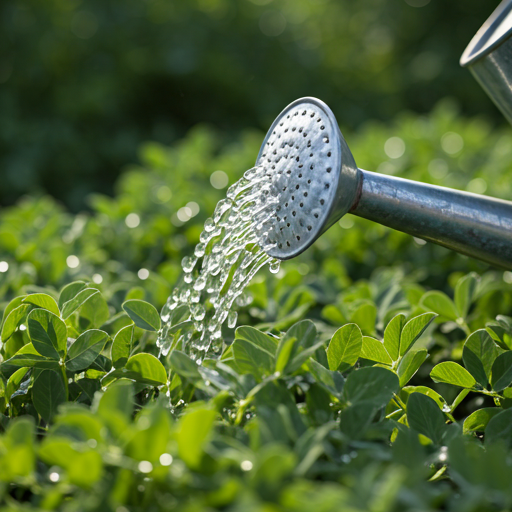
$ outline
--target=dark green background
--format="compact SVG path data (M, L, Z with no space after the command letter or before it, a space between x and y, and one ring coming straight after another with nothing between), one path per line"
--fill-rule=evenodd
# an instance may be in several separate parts
M113 183L124 165L137 161L137 147L145 139L170 144L197 123L209 123L229 142L241 128L255 127L265 131L282 108L298 97L309 95L320 97L331 106L343 128L349 130L371 119L390 120L404 109L428 113L441 98L448 96L458 99L463 114L485 113L496 125L505 122L466 70L459 68L458 58L473 35L499 2L493 0L195 0L1 0L0 5L0 205L12 204L21 194L48 191L75 211L85 207L85 198L91 191L111 193Z

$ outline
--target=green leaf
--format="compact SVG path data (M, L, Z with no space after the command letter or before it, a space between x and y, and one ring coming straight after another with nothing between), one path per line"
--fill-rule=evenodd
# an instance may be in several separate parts
M506 444L510 449L512 446L512 408L510 408L500 412L500 413L491 418L485 430L485 446L500 442Z
M235 339L232 348L234 359L240 374L251 374L260 380L265 375L272 373L275 365L275 357L261 346L244 339Z
M151 354L145 353L139 353L129 358L124 368L129 372L129 378L133 378L135 381L155 386L164 385L167 381L167 376L165 368L157 358Z
M330 370L343 372L355 364L359 357L362 346L362 332L356 324L347 324L336 331L330 341L327 351L327 357Z
M430 373L431 378L436 382L451 384L465 388L474 388L476 382L474 378L465 368L454 362L450 361L437 364Z
M5 434L2 437L2 451L0 471L0 476L4 482L9 481L15 482L20 478L32 479L36 476L34 472L36 461L36 456L34 448L35 427L33 418L26 415L21 417L15 418L9 421ZM1 500L5 503L6 499Z
M32 392L33 405L40 416L44 419L48 424L57 411L59 405L66 401L66 390L61 373L51 370L43 370L35 377Z
M303 320L293 325L281 339L278 346L276 354L276 371L288 373L292 373L299 369L314 353L314 352L324 344L322 342L315 344L317 332L314 323L309 320Z
M10 301L6 307L3 313L2 320L2 326L7 318L11 312L12 311L21 305L22 305L25 295L23 295L15 298Z
M377 316L377 309L375 305L371 303L368 303L360 305L352 315L350 319L352 323L354 323L366 334L370 334L374 333L375 329L375 324Z
M3 362L2 365L9 365L30 368L41 368L57 370L60 369L59 362L54 359L47 358L42 356L38 354L20 354L19 352L9 359Z
M78 294L63 304L62 309L62 318L65 319L69 318L74 312L82 306L93 296L99 293L99 290L92 288L86 288L81 290Z
M447 405L446 400L438 393L430 388L423 386L406 386L400 391L400 396L404 402L407 402L409 396L413 393L421 393L426 395L433 399L437 404L442 411Z
M493 363L491 374L491 379L492 389L498 393L508 387L512 384L512 351L506 351L498 356Z
M88 330L79 336L71 346L69 349L66 362L66 367L68 370L76 372L88 368L101 352L109 338L109 336L106 332L99 330Z
M420 349L415 351L409 351L403 358L400 362L398 366L397 371L399 377L400 387L404 387L415 374L426 359L429 352L425 349Z
M41 355L58 360L66 355L67 343L67 328L65 322L49 311L42 309L36 309L31 311L28 317L28 329L29 335L34 347Z
M193 361L189 356L184 353L177 350L173 350L170 355L169 360L170 365L173 370L181 377L188 379L192 382L196 382L201 380L201 374L199 373L198 364Z
M39 450L38 455L46 464L60 467L65 470L67 479L71 484L87 489L89 488L101 478L103 465L102 459L100 454L94 450L81 448L79 451L68 439L59 437L50 436L44 440Z
M471 334L467 339L464 345L462 358L466 368L480 385L485 389L488 385L491 375L491 371L494 361L498 355L498 350L494 342L488 332L484 329L480 329Z
M403 328L405 324L405 318L406 318L404 314L397 314L388 324L385 330L384 335L384 339L383 343L386 350L393 361L397 361L400 355L400 344L402 332Z
M460 318L465 319L468 313L469 308L473 301L478 282L478 275L471 273L459 279L455 287L454 294L454 301Z
M241 326L236 329L235 335L235 339L245 340L267 352L271 355L275 356L277 349L277 341L273 338L267 335L259 330L249 326Z
M297 340L295 337L283 336L280 340L277 351L276 360L276 371L283 373L289 361L292 356L292 352L294 351Z
M446 430L445 418L437 403L433 399L426 395L421 393L412 393L407 402L407 419L410 427L432 440L434 444L441 446Z
M322 317L330 322L335 325L338 325L347 323L347 320L343 314L338 307L333 304L330 304L325 306L322 310L321 315Z
M455 304L446 294L440 291L430 291L423 295L420 303L425 309L433 311L443 318L447 318L456 322L459 317Z
M140 461L148 461L154 464L158 462L160 456L167 451L168 442L173 432L169 410L156 403L150 404L145 406L137 416L135 424L136 431L124 449L125 454L131 458Z
M99 328L110 318L110 313L108 305L101 293L95 293L88 298L83 304L80 309L79 320L79 324L82 330L94 328Z
M112 363L115 368L119 368L123 367L130 356L133 345L134 333L135 328L134 325L128 325L119 330L115 336L112 345L111 351Z
M141 300L133 299L127 301L122 304L123 309L137 326L147 331L159 331L161 324L160 317L156 309L153 305Z
M49 295L42 293L34 293L26 296L23 300L24 303L28 303L47 310L53 313L57 316L60 316L60 312L56 301Z
M169 325L176 325L188 320L190 317L190 308L187 304L183 304L176 307L172 312L170 316Z
M367 367L351 372L347 378L343 390L343 396L348 403L356 403L365 401L373 403L377 407L381 407L387 404L399 387L399 380L396 374L391 371L381 367Z
M30 369L26 367L22 367L11 375L7 381L5 393L6 399L10 401L11 397L19 388L22 382L29 370Z
M316 382L327 391L338 398L340 398L344 383L344 377L338 372L331 372L311 357L308 362L308 368Z
M505 350L512 350L512 318L501 315L496 316L496 321L490 322L486 324L486 328L491 336L498 345Z
M62 288L59 298L58 303L59 309L62 311L64 304L72 299L82 290L87 286L85 282L81 281L76 281L69 284Z
M372 361L388 365L392 365L393 362L384 345L381 341L371 337L364 336L362 340L362 347L360 357Z
M360 403L356 403L342 410L339 417L340 423L340 431L351 440L357 440L363 438L376 413L376 406L370 402L362 402Z
M421 336L430 324L437 316L437 314L428 312L430 313L425 313L418 316L414 317L407 322L402 330L400 346L400 355L403 356L407 353Z
M204 453L203 449L211 433L214 423L217 414L215 410L207 406L197 406L181 417L177 427L176 439L178 447L178 452L180 457L191 469L195 469L199 468Z
M9 339L18 327L25 317L28 311L32 306L23 304L10 311L3 324L2 329L1 336L3 344Z
M122 379L111 384L103 394L97 393L95 396L95 403L93 404L97 411L98 416L102 419L114 436L118 438L125 434L131 423L134 407L134 385L130 380Z
M468 434L474 432L484 432L490 420L499 413L503 410L496 407L491 407L489 408L483 408L475 411L469 416L465 419L463 426L463 433Z

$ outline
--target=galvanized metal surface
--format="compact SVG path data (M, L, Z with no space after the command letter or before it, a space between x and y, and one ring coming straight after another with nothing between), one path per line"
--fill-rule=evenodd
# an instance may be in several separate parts
M292 258L304 251L334 222L347 212L351 205L357 186L357 167L347 146L339 130L334 114L326 104L315 98L302 98L292 103L281 112L272 125L263 142L255 165L265 167L272 175L271 195L279 198L279 204L274 216L265 228L268 232L268 238L275 246L267 254L284 260Z
M347 212L357 215L503 268L512 269L512 203L488 197L374 173L358 169L351 153L337 126L333 113L323 102L314 98L303 98L292 103L276 119L264 140L256 164L264 167L272 178L272 194L279 199L275 214L270 220L269 239L275 241L273 248L268 250L268 254L279 259L290 259L303 252L324 232Z
M460 60L461 66L468 67L476 79L489 96L512 125L512 0L503 0L473 38L464 52Z
M361 194L351 213L434 243L502 268L512 269L512 203L494 198L422 183L396 177L360 170L362 178Z

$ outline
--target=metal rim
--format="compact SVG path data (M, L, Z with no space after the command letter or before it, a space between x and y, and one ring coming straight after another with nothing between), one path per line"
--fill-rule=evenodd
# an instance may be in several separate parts
M503 0L474 36L462 55L460 61L461 67L466 67L485 57L512 35L512 0ZM490 38L503 23L506 20L510 26L502 35L490 44L489 43Z
M291 251L284 256L279 250L271 250L267 253L271 256L276 257L282 260L291 259L302 253L314 243L322 233L334 207L335 200L334 199L340 178L341 160L342 162L341 134L335 116L329 107L322 101L313 97L305 97L296 100L287 106L276 118L269 129L261 145L255 165L259 165L263 153L267 142L280 122L287 113L299 105L305 105L309 104L321 110L328 119L331 124L336 135L335 148L336 146L336 164L333 169L336 169L334 184L330 193L329 207L325 208L322 217L319 222L311 233L307 241L294 251Z

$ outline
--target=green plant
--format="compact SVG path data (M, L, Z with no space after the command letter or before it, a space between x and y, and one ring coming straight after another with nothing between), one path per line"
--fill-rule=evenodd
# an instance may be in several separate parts
M238 304L239 328L222 330L228 346L219 361L206 359L199 367L178 347L162 358L155 343L160 325L158 312L179 276L181 258L191 253L205 219L223 193L208 184L211 173L221 168L233 181L250 165L260 141L253 133L219 153L212 133L199 128L172 149L150 143L141 150L142 165L122 175L115 197L92 196L92 213L72 216L49 198L29 198L0 213L0 286L3 314L0 355L0 501L2 510L123 510L330 511L390 511L399 510L500 511L512 508L511 420L512 274L488 269L479 263L359 219L344 218L298 259L283 263L278 275L257 274ZM370 125L353 138L364 167L372 168L383 162L383 143L391 136L401 137L408 148L401 159L384 160L404 176L439 183L427 170L431 161L443 160L450 170L447 178L465 186L475 179L485 179L491 193L506 198L507 169L511 160L510 135L491 131L478 120L459 120L447 102L426 118L404 117L391 127ZM450 125L466 142L464 153L448 156L438 144ZM182 223L175 212L194 200L198 214ZM188 313L180 310L173 318L177 325ZM481 140L496 144L490 152Z

